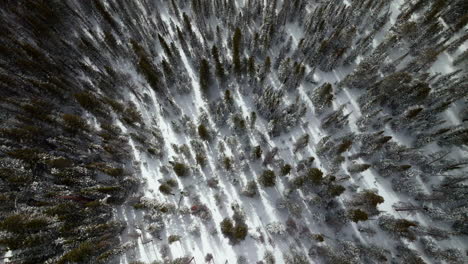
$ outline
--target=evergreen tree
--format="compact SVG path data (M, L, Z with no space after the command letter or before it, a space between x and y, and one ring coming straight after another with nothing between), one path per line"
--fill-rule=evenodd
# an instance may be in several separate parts
M211 52L215 63L215 75L219 78L217 79L223 80L225 75L223 65L222 65L219 57L219 53L217 48L216 45L213 45Z
M247 70L250 77L253 78L256 76L256 73L255 60L253 56L251 56L248 61Z
M233 60L234 73L239 74L240 74L242 70L241 61L242 52L241 50L242 34L240 28L236 28L232 39Z
M207 60L203 59L202 59L200 63L199 74L199 80L200 88L203 94L208 95L209 89L209 87L211 83L211 77L209 64Z
M169 46L164 39L160 34L158 34L158 38L160 42L161 46L165 52L166 54L169 58L173 56L171 50Z

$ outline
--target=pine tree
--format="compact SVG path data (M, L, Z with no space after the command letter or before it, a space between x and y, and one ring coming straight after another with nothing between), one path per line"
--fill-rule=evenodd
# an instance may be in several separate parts
M204 141L209 141L211 138L209 130L207 129L205 125L201 124L198 127L198 133L201 139L206 140Z
M253 56L251 56L248 61L247 69L249 76L253 79L256 75L256 73L255 60Z
M239 74L240 74L242 70L241 61L241 48L242 34L239 28L236 28L235 32L232 39L233 58L234 72L234 73Z
M217 49L216 45L213 45L211 52L215 63L215 75L219 78L217 79L223 80L225 75L223 66L220 61L218 49Z
M165 52L166 54L169 58L173 56L170 48L164 39L160 34L158 34L158 38L160 42L161 46Z
M202 59L200 63L199 74L199 76L200 88L203 94L207 95L209 91L209 87L211 82L211 79L209 65L208 61L204 59Z

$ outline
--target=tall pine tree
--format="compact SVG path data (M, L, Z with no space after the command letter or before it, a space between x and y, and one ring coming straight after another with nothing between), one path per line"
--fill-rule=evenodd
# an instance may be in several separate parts
M240 74L242 70L241 61L241 46L242 34L239 28L236 28L235 32L233 36L232 42L233 48L233 59L234 71L236 74Z
M208 94L209 86L211 82L210 70L208 61L204 59L202 59L200 63L199 74L200 88L201 90L205 95Z

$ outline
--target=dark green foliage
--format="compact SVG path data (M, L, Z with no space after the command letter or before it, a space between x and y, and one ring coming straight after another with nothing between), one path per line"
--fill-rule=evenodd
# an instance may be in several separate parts
M76 133L80 131L89 131L90 128L88 126L85 120L80 117L76 115L70 114L63 114L62 117L64 124L64 129L72 133Z
M266 76L269 72L270 74L271 68L271 60L269 56L267 56L264 63L263 68L263 74Z
M416 238L416 234L414 228L418 227L419 225L417 222L411 221L405 219L401 219L395 218L391 216L383 216L379 218L379 222L378 223L381 228L385 231L397 237L404 237L410 240L410 241L414 241Z
M383 203L384 202L384 198L381 196L371 191L366 191L362 194L364 199L364 200L371 205L375 207L379 204Z
M233 234L233 238L236 240L241 241L239 240L244 240L248 233L248 226L245 224L238 224L234 227Z
M395 223L395 231L404 233L409 232L409 228L419 226L415 222L404 219L397 219L397 220Z
M44 131L40 128L36 126L31 126L27 125L29 126L23 126L19 128L0 128L0 136L3 137L19 142L23 142L25 141L30 142L44 135L46 132Z
M356 223L360 221L364 221L368 220L368 214L365 212L359 209L354 209L349 211L348 210L348 215L351 220L351 221L356 222Z
M222 234L226 237L230 239L231 242L235 244L240 242L240 241L244 240L248 233L248 226L244 223L237 223L234 225L233 221L229 218L224 218L222 222L220 224Z
M100 101L98 100L96 95L91 93L92 92L83 92L79 93L73 94L77 102L84 108L89 111L94 111L100 108Z
M130 106L126 108L123 114L123 120L128 123L128 124L133 125L137 123L141 124L143 122L141 113L134 107L132 106Z
M354 174L355 173L360 173L364 171L365 171L371 167L371 165L369 164L354 164L350 166L349 165L348 170L349 172Z
M304 176L298 176L294 177L291 181L291 185L295 188L299 188L303 187L306 182L307 182L307 178Z
M322 242L324 241L324 237L320 234L314 234L313 233L312 238L318 242Z
M22 160L29 163L33 163L37 162L39 158L40 152L38 149L34 149L27 148L23 149L20 149L12 150L6 153L10 156L10 157Z
M124 104L118 101L108 97L104 97L103 100L106 104L107 104L115 111L119 113L123 112L125 108Z
M316 113L319 114L323 113L323 111L331 106L334 98L332 85L329 83L324 83L323 85L315 89L311 95L311 99L314 105Z
M247 71L250 77L253 78L256 76L256 73L255 60L253 56L252 56L248 59L247 70Z
M89 242L83 242L77 247L73 249L68 252L57 262L58 264L73 263L81 263L85 262L91 258L95 251L96 247L97 246L93 243Z
M240 29L236 27L232 40L233 59L233 63L234 73L239 74L240 74L242 70L241 61L241 48L242 34Z
M18 234L27 233L37 232L43 229L49 225L48 221L44 218L37 218L27 215L19 214L15 214L17 215L12 215L7 217L2 221L0 223L0 230L8 231L9 232Z
M141 74L143 74L146 79L154 91L158 92L162 91L161 90L161 86L160 81L158 76L160 75L157 69L156 68L147 57L140 56L140 58L138 64L138 69Z
M176 175L180 177L184 177L188 176L188 175L190 171L188 167L184 164L179 162L174 162L172 163L173 169Z
M232 105L234 104L234 98L233 98L231 93L230 90L226 90L224 96L224 101L227 103L225 104Z
M348 140L346 139L342 141L343 142L339 144L337 148L337 154L340 154L344 152L349 150L351 147L353 142L351 141L353 140Z
M229 171L230 170L232 169L232 162L230 158L228 157L224 157L222 162L223 164L224 169Z
M54 168L62 169L63 168L67 168L73 166L73 162L70 160L66 158L60 157L61 158L51 159L45 162L51 167Z
M110 167L103 165L105 166L99 166L99 168L98 169L107 174L114 177L120 177L124 176L125 171L121 168L116 168Z
M234 225L231 219L229 218L224 218L222 222L220 223L221 229L222 234L227 237L231 236L233 232L234 228Z
M260 184L264 187L271 187L275 186L276 182L276 177L275 173L271 170L266 170L259 176L258 180Z
M161 64L162 64L163 71L166 78L166 81L170 86L174 80L175 76L173 71L171 67L167 61L166 60L162 60Z
M211 140L210 132L204 124L200 124L198 127L198 134L202 140L209 141Z
M172 194L172 187L166 183L162 184L161 184L159 188L159 191L164 194Z
M173 55L168 45L163 37L159 34L158 33L158 38L160 42L161 46L164 50L166 54L168 57L172 57Z
M320 169L316 168L309 168L306 175L308 181L315 185L321 184L321 183L323 179L323 173Z
M281 175L283 176L287 175L291 172L292 168L293 167L289 164L286 164L282 166L281 171Z
M250 117L250 126L252 129L255 125L257 117L257 114L255 112L251 112Z
M335 197L339 196L346 190L343 186L339 185L333 185L333 184L328 187L328 194L333 197Z
M215 64L215 75L221 80L223 80L225 76L225 73L224 68L220 61L218 50L216 46L214 45L212 49L212 54Z
M232 120L234 128L239 132L244 132L246 129L247 128L245 119L240 115L238 114L236 114L232 116Z
M203 59L200 61L199 76L199 81L200 87L202 94L203 94L207 95L209 91L209 87L211 83L211 80L210 67L207 60Z
M142 210L147 209L147 206L145 204L141 203L137 203L133 205L133 208L137 210Z
M182 236L176 235L170 235L168 238L168 243L171 244L175 242L180 241L181 237Z
M190 34L194 34L193 33L191 22L188 16L184 11L183 13L183 18L184 24L187 30Z
M415 117L423 110L424 110L423 108L419 107L420 108L411 109L406 112L406 118L410 119Z

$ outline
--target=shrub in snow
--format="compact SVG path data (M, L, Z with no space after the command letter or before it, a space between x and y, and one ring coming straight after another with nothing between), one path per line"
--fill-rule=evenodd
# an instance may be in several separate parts
M286 164L282 166L281 169L281 175L284 176L288 175L291 171L292 167L290 164Z
M170 235L168 238L168 243L171 244L175 242L180 241L181 237L182 236L176 235Z
M165 183L164 183L160 185L159 190L161 193L166 194L173 194L172 191L172 187L169 185Z
M222 168L223 168L227 171L229 171L233 169L233 163L231 158L226 156L224 156L221 158L221 162Z
M222 234L226 237L234 244L236 244L243 240L244 240L248 233L248 226L244 223L239 222L234 225L233 221L229 218L225 218L220 224Z
M178 162L170 162L176 175L180 177L185 177L189 175L190 171L189 167L186 165L182 163Z
M259 176L258 180L260 184L264 187L271 187L275 186L276 182L276 178L275 173L271 170L266 170Z
M248 226L245 224L236 224L236 225L234 228L233 237L235 242L239 241L244 240L248 233Z
M324 240L324 239L323 235L319 234L312 234L311 236L315 241L319 242L323 242Z
M213 261L213 255L210 253L208 253L205 257L205 262L209 263Z
M198 127L198 134L202 140L209 141L211 140L211 137L210 132L207 127L203 124L200 124Z

